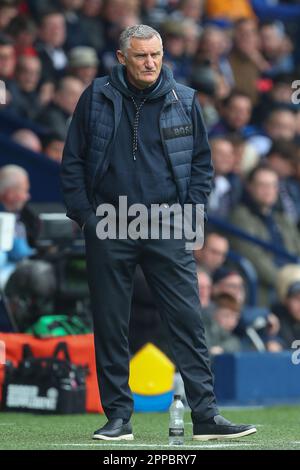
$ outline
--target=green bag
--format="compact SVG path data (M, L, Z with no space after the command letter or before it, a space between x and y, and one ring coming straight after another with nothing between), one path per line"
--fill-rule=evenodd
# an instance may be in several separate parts
M70 335L86 334L91 332L90 328L86 326L80 318L76 316L71 317L64 315L46 315L41 317L29 328L24 332L30 334L31 334L37 337L42 338L56 337Z

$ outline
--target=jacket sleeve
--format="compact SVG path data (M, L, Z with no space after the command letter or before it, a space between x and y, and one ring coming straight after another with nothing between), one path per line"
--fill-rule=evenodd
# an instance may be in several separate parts
M194 143L191 172L191 177L187 199L186 203L197 204L203 204L204 208L204 214L206 219L206 208L211 189L213 174L213 167L211 157L211 153L208 141L207 132L202 118L201 109L196 94L195 94L192 111L192 115L194 132Z
M61 178L61 186L64 200L67 210L67 216L75 221L82 227L91 214L94 212L91 202L88 197L85 179L85 161L88 145L88 125L91 94L91 86L84 91L80 98L74 113L70 124L66 141L63 153L60 176Z

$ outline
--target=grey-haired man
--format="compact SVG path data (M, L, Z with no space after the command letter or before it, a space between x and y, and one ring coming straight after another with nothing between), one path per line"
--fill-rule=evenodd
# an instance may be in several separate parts
M209 196L213 171L207 138L194 90L176 83L169 68L162 65L163 49L160 34L149 26L137 25L126 29L121 35L117 56L119 63L107 77L96 79L81 97L71 124L62 162L62 183L68 216L77 221L83 228L86 244L88 276L93 312L98 380L102 404L108 420L106 425L94 433L94 438L108 440L133 439L130 420L133 409L133 400L128 384L129 357L128 346L128 330L135 265L140 264L156 300L167 332L171 351L184 381L187 398L192 414L194 439L203 439L244 436L256 431L253 426L235 426L219 415L213 390L213 382L202 322L195 262L192 251L186 250L185 238L158 239L129 237L114 239L97 237L96 230L99 220L95 213L98 206L107 202L118 208L119 195L127 196L128 205L141 204L149 208L155 203L167 207L177 202L182 206L187 203L205 205Z

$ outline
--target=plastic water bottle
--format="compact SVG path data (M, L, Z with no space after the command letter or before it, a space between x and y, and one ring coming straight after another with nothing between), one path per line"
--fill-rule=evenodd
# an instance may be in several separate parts
M184 406L181 400L181 395L175 395L174 400L170 407L169 412L170 417L169 426L169 445L184 445Z

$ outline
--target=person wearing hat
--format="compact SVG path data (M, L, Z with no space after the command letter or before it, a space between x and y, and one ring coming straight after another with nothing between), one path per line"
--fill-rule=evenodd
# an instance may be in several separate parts
M97 52L94 48L85 46L77 46L70 50L68 58L69 60L69 71L71 75L79 79L87 86L93 81L97 74L99 63Z

